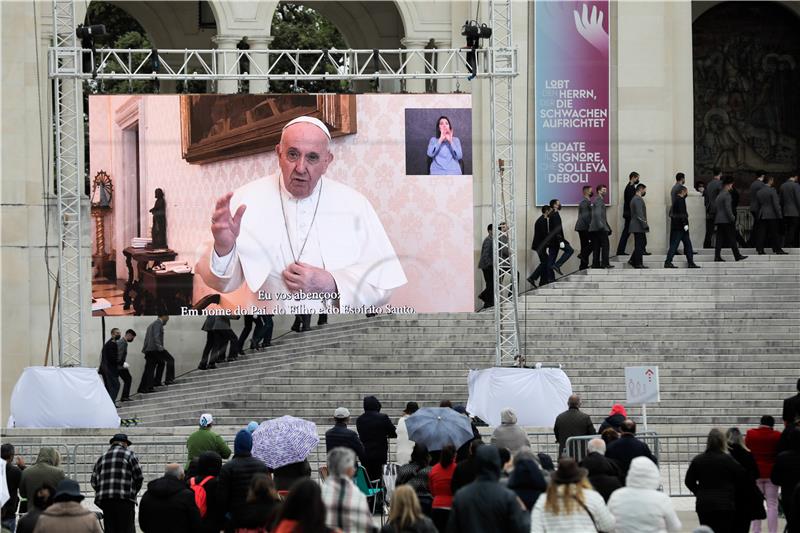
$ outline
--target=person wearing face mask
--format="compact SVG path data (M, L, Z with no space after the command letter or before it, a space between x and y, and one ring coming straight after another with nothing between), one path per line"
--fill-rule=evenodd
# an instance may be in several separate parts
M671 262L676 253L679 243L683 243L684 251L687 261L688 268L700 268L693 260L693 249L689 233L689 220L685 200L688 192L685 186L681 185L677 189L670 213L671 224L670 237L670 244L664 265L664 268L678 268Z
M623 229L620 235L616 254L620 256L628 255L625 251L629 235L631 234L630 225L632 218L630 208L630 203L635 194L636 187L639 183L640 177L638 173L634 171L629 174L629 182L624 189L623 202L623 216L624 222Z
M633 198L630 203L631 220L630 223L630 231L634 236L634 251L629 263L635 268L640 269L647 268L643 263L643 257L646 247L646 233L649 232L649 226L647 220L646 206L643 199L646 194L646 186L643 184L638 184Z
M263 314L318 314L336 307L341 313L354 312L357 307L386 305L395 289L406 284L407 280L400 262L381 222L367 198L348 186L324 176L334 157L330 150L330 133L324 123L315 118L303 116L286 123L276 150L280 172L270 177L255 180L219 198L211 216L211 230L213 240L197 263L196 270L209 287L225 294L223 306L257 306ZM240 287L247 288L232 295Z
M591 221L591 200L593 193L591 186L584 186L582 190L583 194L583 198L579 204L578 209L578 217L574 229L578 233L580 241L580 250L579 255L580 263L579 270L583 270L589 267L588 261L592 253L592 247L589 228Z

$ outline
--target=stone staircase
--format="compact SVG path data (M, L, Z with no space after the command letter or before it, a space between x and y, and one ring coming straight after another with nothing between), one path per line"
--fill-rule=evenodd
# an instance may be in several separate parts
M625 264L627 257L615 258L616 269L580 271L521 297L520 333L528 363L562 364L575 389L584 399L584 408L597 422L604 417L612 403L624 401L623 367L638 365L659 365L662 403L648 406L649 424L690 432L707 426L753 425L763 413L779 417L782 398L790 394L800 373L800 253L795 249L789 256L755 255L753 250L742 250L751 257L742 262L714 263L712 250L704 250L694 260L704 268L686 271L682 255L672 260L680 270L662 270L664 255L646 256L647 270L632 270ZM327 427L334 409L341 404L360 414L362 397L371 393L379 397L386 413L396 419L406 402L413 399L423 405L436 405L444 397L458 404L467 402L467 369L488 367L494 364L493 313L402 315L358 320L282 337L271 347L210 372L195 371L181 377L175 385L123 405L120 416L138 418L144 427L194 426L200 413L210 411L223 424L235 426L292 413Z

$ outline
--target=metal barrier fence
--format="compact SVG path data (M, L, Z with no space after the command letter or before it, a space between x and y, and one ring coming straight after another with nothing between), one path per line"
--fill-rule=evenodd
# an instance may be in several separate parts
M33 465L37 458L41 448L46 447L53 448L59 453L61 461L61 467L64 471L65 475L72 478L74 471L74 450L71 450L67 445L61 444L30 444L22 443L18 444L12 442L15 449L15 456L22 458L27 466ZM8 441L4 439L4 443Z
M637 438L648 444L653 454L657 459L659 468L661 474L662 490L670 496L675 497L694 496L684 484L686 472L693 458L704 452L706 447L707 435L660 435L654 434L637 434ZM566 444L568 455L579 461L584 457L583 452L587 441L595 436L569 438Z
M684 483L685 474L692 459L704 451L707 435L659 435L654 432L643 432L636 436L648 445L659 463L664 491L671 496L692 496ZM70 446L63 444L34 444L14 443L17 455L22 456L29 465L34 463L41 447L51 447L57 450L61 456L61 463L66 475L79 482L82 490L88 496L92 496L94 492L90 482L92 470L98 458L108 450L109 444L102 442L80 443ZM163 475L165 464L172 462L184 463L186 459L186 440L156 441L143 441L137 439L131 449L137 454L145 479L144 484ZM556 462L560 454L553 433L527 433L533 453L546 453ZM597 435L573 437L566 441L566 454L580 461L585 455L586 443ZM313 480L318 478L319 467L326 464L325 436L321 434L320 443L308 458L311 467ZM396 444L392 439L389 458L391 462L396 462ZM480 434L484 442L490 442L491 432ZM229 447L233 448L232 442L227 439Z

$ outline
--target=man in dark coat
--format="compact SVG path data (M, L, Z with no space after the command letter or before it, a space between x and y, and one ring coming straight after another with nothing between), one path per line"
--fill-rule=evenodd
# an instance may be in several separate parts
M709 434L706 451L692 459L685 476L685 485L696 497L695 507L700 524L711 527L714 532L733 532L737 523L736 508L736 496L747 480L747 472L731 455L725 452L726 446L725 436L715 428Z
M479 448L486 444L481 440L472 440L469 444L468 450L469 454L466 459L458 462L451 481L451 493L455 495L458 490L474 481L478 473L478 465L476 456Z
M109 340L103 345L99 371L104 381L106 389L112 401L116 401L116 397L120 388L118 367L118 339L121 337L119 328L112 328Z
M722 172L718 167L713 170L713 177L703 192L704 202L706 213L706 222L705 235L703 245L706 249L712 247L712 239L715 229L716 203L716 199L722 189Z
M595 429L589 415L579 410L581 402L579 395L571 395L568 399L568 409L557 416L554 425L554 433L559 445L559 455L565 452L566 444L567 440L571 437L591 435L595 435Z
M132 382L132 378L126 361L128 344L133 341L136 336L136 332L132 329L128 329L123 337L117 338L117 351L118 373L119 377L124 383L120 400L124 402L130 401L130 393Z
M606 442L599 438L596 438L589 441L587 445L587 454L580 463L581 467L587 469L588 473L588 478L594 489L603 496L604 500L607 502L613 492L617 489L623 487L623 481L620 477L620 470L618 464L613 460L605 457L606 449Z
M609 237L612 232L611 228L607 220L605 197L607 193L607 187L599 184L596 188L597 198L592 202L591 212L590 231L593 249L593 259L591 267L594 269L608 269L615 267L609 263Z
M357 418L356 425L359 437L364 446L365 451L364 458L364 465L371 480L381 479L382 475L382 466L388 462L388 439L397 437L395 427L387 415L380 412L381 404L375 396L366 396L363 401L364 413Z
M219 477L219 492L223 510L223 515L229 512L231 519L231 525L234 529L238 526L239 515L245 507L249 488L252 478L257 473L268 474L267 466L260 460L252 456L251 452L253 443L252 436L248 430L244 429L238 432L234 441L234 455L221 469Z
M574 228L579 236L581 248L579 255L580 263L579 269L583 270L589 267L589 257L591 256L592 250L589 227L591 222L591 198L593 194L591 186L584 186L582 190L583 194L583 198L579 204L578 209L578 217Z
M753 225L751 229L750 239L748 244L753 247L756 246L758 237L760 230L760 205L758 196L758 192L765 186L763 181L765 177L765 173L762 169L755 172L755 179L751 184L749 190L749 209L752 215Z
M19 494L18 489L20 484L22 473L20 465L24 468L24 461L19 457L14 462L15 456L15 449L13 445L9 443L3 443L0 447L0 456L6 462L5 469L6 482L9 496L8 500L0 511L0 518L3 527L13 531L16 526L16 517L19 504Z
M734 179L727 175L723 180L723 189L717 196L715 206L716 213L714 221L717 227L717 236L715 246L715 262L724 262L721 256L721 252L723 245L730 246L736 262L747 258L747 256L742 255L739 250L736 238L735 221L735 214L732 207L732 201L730 192L733 187Z
M487 225L487 236L484 238L481 249L481 254L479 259L478 268L483 274L485 284L485 288L478 296L484 303L484 307L488 308L494 305L493 261L493 224Z
M800 482L800 428L788 429L788 449L778 454L771 474L771 482L781 488L781 501L783 509L786 514L789 530L792 531L800 525L800 516L793 515L791 509L787 509L790 505L791 500L794 489Z
M539 280L540 285L544 285L554 281L553 266L551 255L551 248L555 238L550 218L553 209L548 205L541 208L542 215L536 221L534 227L534 235L532 243L532 250L536 252L539 258L539 264L532 274L528 278L529 283L536 287L536 280Z
M630 203L630 209L629 230L634 236L634 251L629 263L636 269L649 268L643 265L643 259L646 249L647 240L646 235L649 231L649 227L647 217L646 205L643 198L646 194L646 187L643 183L636 186L636 191Z
M182 466L178 464L168 464L164 476L148 483L147 490L141 499L139 514L139 524L143 533L191 533L199 530L201 526L199 510L195 502L194 492L188 488L184 480L184 474Z
M338 407L334 413L334 426L325 433L326 453L338 447L343 447L351 449L356 455L360 463L365 463L365 449L357 433L347 428L350 418L350 413L348 409L344 407Z
M798 392L799 393L783 400L782 415L782 419L784 422L784 426L788 426L793 424L800 414L800 379L798 379L796 387Z
M765 242L768 241L773 252L778 255L786 255L785 251L781 249L780 241L781 237L781 229L783 216L779 198L774 186L774 176L769 176L764 179L764 185L757 193L757 197L760 209L759 214L759 233L756 237L756 247L758 255L763 255Z
M625 251L630 231L631 215L630 204L635 194L636 188L639 182L640 177L637 172L631 172L629 175L629 182L624 189L623 202L623 214L624 224L622 232L621 232L616 254L620 256L627 255Z
M690 237L689 228L689 219L685 201L688 191L684 185L678 185L675 198L672 204L670 215L671 224L670 235L670 246L664 264L664 268L676 268L672 261L672 259L676 253L679 244L683 242L683 247L687 260L688 268L700 268L693 260L693 249Z
M561 202L557 199L552 199L549 204L552 210L550 217L552 231L554 236L551 248L553 252L551 255L554 262L553 269L561 275L564 275L561 271L561 266L568 261L570 257L574 254L574 250L564 236L562 221L560 216ZM562 252L561 257L557 257L561 250Z
M499 483L501 463L498 449L491 445L485 445L478 448L476 458L479 470L477 480L455 493L447 529L447 533L482 533L494 531L508 533L527 533L530 529L530 517L513 492Z
M659 463L647 444L636 438L636 423L630 419L626 419L621 426L621 437L607 445L606 457L617 461L620 468L620 478L624 481L633 458L643 456L650 458L655 464Z
M783 214L784 226L784 247L796 247L800 246L800 184L798 183L800 171L796 171L780 187L779 192Z

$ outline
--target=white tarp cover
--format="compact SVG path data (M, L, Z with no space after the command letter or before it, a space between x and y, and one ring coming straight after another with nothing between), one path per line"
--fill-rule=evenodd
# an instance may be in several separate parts
M27 367L13 389L10 404L11 414L8 427L27 428L119 428L120 418L96 368L73 367L69 368L47 367Z
M495 367L481 370L470 370L468 378L469 394L467 410L471 415L479 417L491 426L500 426L500 411L505 408L513 408L517 414L519 426L552 426L558 414L567 409L567 399L572 393L571 382L565 373L559 368L546 368L536 369Z

